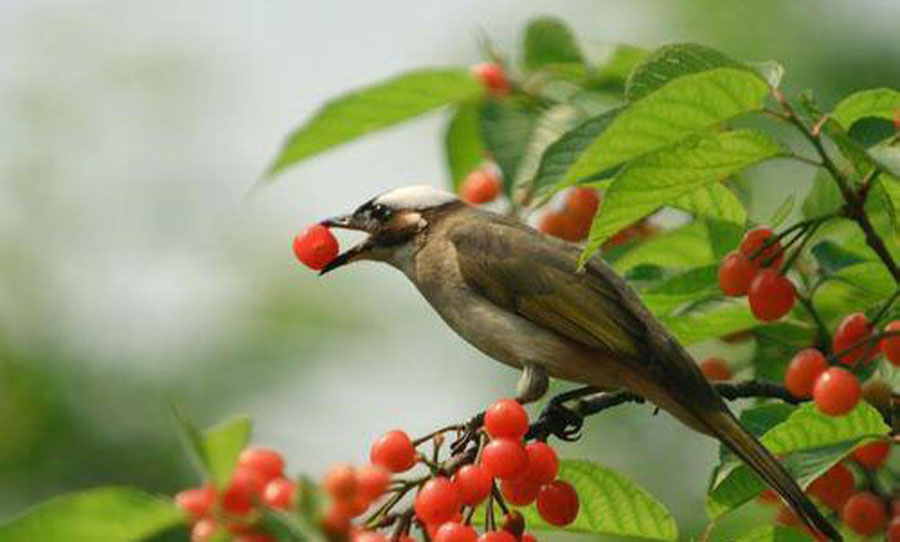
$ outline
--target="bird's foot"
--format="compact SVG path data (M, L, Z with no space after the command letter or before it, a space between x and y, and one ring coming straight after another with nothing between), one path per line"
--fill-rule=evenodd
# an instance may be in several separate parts
M540 440L544 440L548 435L553 435L562 440L571 442L579 439L584 420L582 415L570 408L565 406L562 401L551 400L541 412L538 419L537 430L535 436Z

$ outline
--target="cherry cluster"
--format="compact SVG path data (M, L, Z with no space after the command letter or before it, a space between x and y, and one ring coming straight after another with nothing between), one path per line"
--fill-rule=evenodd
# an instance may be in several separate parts
M780 270L784 252L778 236L768 227L762 226L747 231L738 248L724 257L718 272L719 285L724 294L734 297L747 296L751 310L756 318L764 322L776 320L788 313L794 305L796 298L794 285Z
M844 318L834 333L832 348L834 353L829 359L817 348L806 348L795 355L788 366L785 375L785 386L790 393L798 398L813 399L821 412L831 416L841 416L854 409L863 396L863 387L860 381L860 375L871 374L871 365L881 354L895 366L900 366L900 334L895 334L900 328L900 321L894 321L886 326L884 334L877 334L874 326L863 313L853 313ZM873 389L878 387L878 379L871 379Z
M900 542L900 498L894 498L880 491L876 484L878 470L886 464L891 452L891 441L879 440L862 445L855 450L850 458L832 467L808 486L807 493L828 509L834 512L852 532L868 537L886 531L887 542ZM776 522L782 525L802 529L806 528L802 522L788 506L781 502L772 490L766 490L759 496L759 501L768 504L778 504L779 508L776 517Z
M191 542L205 542L211 540L221 532L231 533L234 542L274 542L275 538L263 531L259 523L265 508L280 510L292 509L299 484L284 475L284 460L278 452L269 448L249 447L241 453L235 470L227 486L218 491L212 483L208 482L199 487L187 489L177 494L175 498L176 505L191 519Z
M417 527L426 539L436 542L535 542L535 538L525 531L524 518L507 505L524 506L534 503L540 516L551 525L564 526L575 520L579 509L578 495L570 484L557 478L559 463L556 453L547 443L537 441L525 444L524 439L529 429L528 413L514 399L501 399L492 404L484 414L481 426L465 425L447 427L415 441L401 430L390 431L375 441L370 452L370 464L356 469L344 464L333 466L324 477L323 486L331 499L322 521L323 528L334 538L363 542L412 541L412 527ZM458 437L451 447L450 456L441 461L440 452L447 433L456 431ZM409 479L392 477L412 470L416 465L424 465L429 470L425 476ZM480 535L472 523L477 509L484 510L485 532ZM352 520L363 515L373 504L380 504L367 519L356 525ZM417 447L430 442L435 447L430 457L417 451ZM405 496L415 491L410 507L398 512ZM505 520L500 526L494 516L496 504L504 514ZM390 535L381 531L392 527Z

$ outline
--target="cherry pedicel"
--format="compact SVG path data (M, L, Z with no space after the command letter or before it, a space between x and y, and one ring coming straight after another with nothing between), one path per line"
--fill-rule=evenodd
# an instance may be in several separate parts
M740 245L739 250L752 261L756 267L779 267L782 262L783 256L783 251L779 242L772 240L774 233L769 227L761 226L750 230L746 233Z
M328 228L320 224L316 224L309 227L295 237L293 243L293 249L296 256L303 264L314 270L321 270L338 255L339 247L337 240Z
M842 320L835 332L833 340L833 349L835 353L841 353L863 341L873 333L873 328L864 314L858 312L849 315ZM878 355L879 347L877 342L872 341L868 344L859 346L846 353L841 354L840 359L841 363L852 366L859 362L868 363Z

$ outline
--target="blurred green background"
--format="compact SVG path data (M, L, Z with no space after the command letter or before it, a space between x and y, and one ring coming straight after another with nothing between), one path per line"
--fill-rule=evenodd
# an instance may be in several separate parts
M444 183L440 114L338 150L286 173L272 187L250 191L286 133L332 95L412 67L478 62L477 40L483 29L502 50L515 51L523 23L536 14L554 14L568 20L584 43L625 42L650 48L672 41L701 41L746 60L778 59L786 66L788 89L814 88L824 104L849 91L900 82L899 3L894 1L760 0L755 2L619 0L558 2L530 0L417 2L410 0L371 2L223 1L1 0L0 9L0 387L0 518L59 492L104 484L127 484L167 494L197 481L169 416L169 403L180 402L199 423L208 424L239 411L256 419L255 441L284 450L291 469L318 474L333 460L363 461L372 437L397 426L419 434L448 421L462 419L513 388L517 374L490 361L453 335L396 271L364 264L321 280L295 263L289 247L293 233L316 218L347 210L378 192L410 181ZM702 500L717 446L646 407L628 405L590 421L584 441L561 449L564 456L591 458L629 473L673 510L686 537L703 530ZM810 180L783 169L758 182L761 209L781 202L787 191L804 190ZM734 529L766 512L752 507L728 521Z

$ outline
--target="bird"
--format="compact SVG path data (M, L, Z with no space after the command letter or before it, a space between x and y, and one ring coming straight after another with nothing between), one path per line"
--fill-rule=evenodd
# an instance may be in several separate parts
M331 260L319 273L326 274L354 262L367 260L386 263L402 272L452 330L489 357L522 371L516 397L522 402L534 402L546 393L550 377L581 384L596 390L626 390L654 404L694 430L719 440L771 486L810 528L836 542L842 538L787 471L759 441L746 430L702 373L689 353L649 311L629 284L596 255L579 270L579 246L539 232L516 218L472 206L452 194L427 185L410 185L387 191L363 203L351 213L322 220L322 226L362 231L367 237Z

